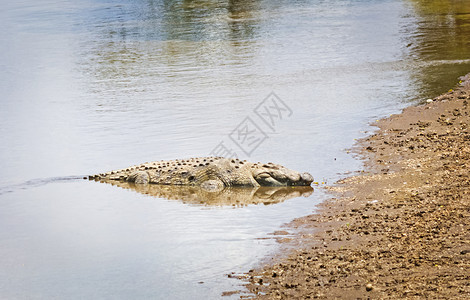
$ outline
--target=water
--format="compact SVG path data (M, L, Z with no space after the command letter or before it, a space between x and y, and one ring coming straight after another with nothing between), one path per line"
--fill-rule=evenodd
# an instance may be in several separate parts
M98 173L147 161L208 155L222 142L231 153L252 161L272 161L300 171L308 171L319 181L334 182L346 172L359 169L362 165L344 150L373 129L367 125L374 120L445 91L470 69L470 5L462 1L377 0L363 1L98 1L37 0L3 3L0 12L0 105L0 297L8 299L189 299L219 298L223 291L240 288L235 281L226 278L226 273L247 271L277 246L269 234L294 218L310 213L326 196L320 188L307 197L295 197L263 204L232 205L226 202L197 203L183 200L172 200L119 187L81 180L81 175ZM293 114L283 114L270 128L254 111L269 96L282 101ZM258 127L258 137L266 137L252 147L228 137L246 118Z

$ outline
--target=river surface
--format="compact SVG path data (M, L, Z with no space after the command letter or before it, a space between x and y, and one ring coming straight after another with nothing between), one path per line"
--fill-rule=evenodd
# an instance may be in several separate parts
M361 169L361 162L346 152L356 140L374 130L369 123L447 90L470 70L470 5L465 1L374 0L352 1L268 1L202 0L198 1L66 0L25 0L3 2L0 11L0 290L1 299L218 299L223 291L240 289L239 282L226 276L229 272L246 272L278 247L271 234L293 218L309 214L327 195L318 187L309 195L259 204L213 200L200 203L175 199L81 179L83 175L98 173L149 161L218 154L256 161L279 163L296 170L310 172L318 182L332 183L348 172Z

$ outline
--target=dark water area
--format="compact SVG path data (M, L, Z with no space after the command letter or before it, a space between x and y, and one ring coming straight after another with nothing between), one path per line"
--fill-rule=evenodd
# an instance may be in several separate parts
M319 186L313 191L294 193L274 191L229 191L216 197L191 190L145 190L82 180L83 175L98 173L149 161L221 154L236 156L252 161L275 162L296 170L310 172L317 182L332 183L347 173L361 168L361 163L347 152L357 139L371 133L373 121L447 91L470 69L470 5L465 1L380 0L358 1L121 1L65 1L40 0L3 3L0 12L0 137L0 298L11 299L189 299L218 299L223 291L241 288L237 282L224 276L229 273L247 271L277 248L271 234L292 219L308 214L327 196Z

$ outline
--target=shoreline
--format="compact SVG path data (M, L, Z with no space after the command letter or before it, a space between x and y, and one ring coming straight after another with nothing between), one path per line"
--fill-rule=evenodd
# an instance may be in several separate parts
M238 278L246 279L246 286L250 294L240 296L240 298L278 299L341 298L345 299L370 298L390 299L411 298L439 298L470 299L470 165L470 86L470 73L462 77L458 87L431 100L424 104L405 108L402 113L379 120L376 124L378 131L357 143L355 150L365 161L365 173L343 179L328 189L336 196L320 204L316 213L294 220L287 225L286 230L294 231L294 239L281 248L280 256L269 263Z

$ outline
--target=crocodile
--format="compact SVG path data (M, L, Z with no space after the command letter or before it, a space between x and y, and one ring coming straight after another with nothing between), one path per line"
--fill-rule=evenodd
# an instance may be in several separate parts
M127 168L89 176L88 179L99 181L119 181L128 182L136 184L155 184L164 185L197 186L210 190L218 190L229 187L290 186L309 186L313 181L312 175L308 173L300 173L270 162L265 164L259 162L255 163L248 162L244 160L219 157L201 157L196 158L149 162L132 166Z

